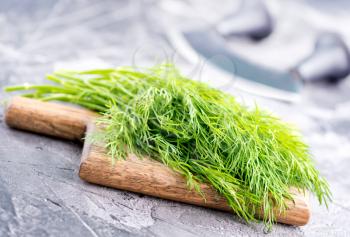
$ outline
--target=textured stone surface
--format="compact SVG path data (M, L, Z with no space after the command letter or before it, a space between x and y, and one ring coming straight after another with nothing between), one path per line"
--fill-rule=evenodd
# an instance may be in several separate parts
M193 236L255 236L264 235L262 224L247 225L231 214L216 211L88 184L80 180L77 174L82 145L10 129L3 123L3 113L1 107L0 118L0 236ZM168 9L174 11L160 13L159 7L166 6L165 1L70 1L66 0L32 1L9 0L0 2L0 87L24 82L37 83L43 81L43 75L62 65L78 66L123 65L149 65L160 59L171 58L183 67L185 73L192 74L191 66L173 52L171 48L159 33L172 24L186 25L188 20L176 13L174 5ZM350 167L350 78L337 86L329 87L320 85L308 86L303 92L303 103L290 105L256 97L231 89L234 94L249 105L253 100L300 127L311 148L316 163L322 173L330 182L334 200L329 209L319 206L312 197L312 217L309 225L298 228L278 224L268 236L350 236L350 180L347 175ZM343 34L349 40L348 23L350 19L347 13L350 6L346 1L315 1L288 1L272 0L267 3L278 21L275 34L259 44L245 40L232 39L231 44L233 49L252 60L277 69L283 69L292 65L311 50L313 40L319 29L335 29ZM213 23L236 6L231 1L223 1L222 6L209 0L206 4L198 0L192 3L192 13L186 18L196 18L198 14ZM0 92L1 101L11 95Z

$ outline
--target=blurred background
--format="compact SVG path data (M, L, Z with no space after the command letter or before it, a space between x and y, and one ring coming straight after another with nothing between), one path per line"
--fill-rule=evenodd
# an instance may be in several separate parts
M193 0L189 1L153 0L138 1L116 0L72 0L0 0L0 97L2 101L13 96L2 91L3 86L27 83L43 83L46 74L60 68L74 69L101 68L128 65L141 68L168 61L175 63L185 75L231 93L248 106L258 104L300 128L311 149L316 164L324 176L329 180L334 199L328 210L311 198L312 218L307 226L296 228L277 224L270 236L349 236L350 200L350 180L347 176L350 165L350 97L349 59L347 48L350 44L350 2L345 0L328 1L324 0L229 0L215 1ZM3 121L3 111L0 115L0 236L69 236L73 235L96 236L209 236L257 235L263 234L263 225L257 224L247 225L230 214L86 184L77 177L81 145L8 129ZM204 58L200 51L180 49L172 37L174 32L183 36L182 32L192 32L199 30L205 35L212 32L225 43L218 45L234 56L234 60L226 55L222 61L233 67L237 73L225 72L210 62L211 58ZM240 83L259 77L259 73L245 77L239 74L241 62L249 62L248 71L263 71L270 75L279 75L293 83L297 82L298 89L293 92L293 101L290 91L282 92L284 99L276 98L273 92L263 92L262 83L254 83L253 89L245 90ZM337 36L336 40L316 44L324 32ZM216 50L203 39L204 49ZM308 70L300 68L308 62L313 64ZM189 59L194 51L197 57L193 60ZM318 78L320 82L311 81L307 78ZM338 83L328 83L335 77Z

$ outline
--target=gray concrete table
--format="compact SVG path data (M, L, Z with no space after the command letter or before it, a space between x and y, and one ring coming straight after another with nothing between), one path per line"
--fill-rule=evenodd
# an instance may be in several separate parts
M82 145L10 129L4 125L2 107L0 117L0 236L211 236L255 236L264 235L262 224L246 224L231 214L97 186L83 182L77 175ZM66 0L34 1L0 1L0 87L26 82L42 83L45 74L51 72L55 66L83 64L100 66L106 63L114 65L136 65L153 64L156 55L165 57L172 49L160 34L164 25L183 20L182 16L170 13L174 6L165 14L158 13L166 1L70 1ZM271 110L288 121L299 126L309 144L317 166L330 183L334 199L328 209L319 206L313 197L311 201L312 215L309 225L298 228L277 224L268 236L350 236L350 180L348 176L350 166L350 78L337 86L308 86L303 92L303 102L298 104L286 104L255 97L232 90L240 99L248 104L254 101ZM287 68L309 52L312 46L313 38L321 28L334 29L346 35L349 19L347 15L349 4L345 1L332 1L333 5L326 1L290 1L270 0L268 4L278 22L275 34L261 43L233 39L230 44L235 51L254 61L279 69ZM214 21L231 9L232 1L223 1L228 7L223 7L212 1L193 1L191 6L199 15L206 16L207 20ZM180 57L172 57L188 74L190 66ZM9 98L10 94L0 93L1 100Z

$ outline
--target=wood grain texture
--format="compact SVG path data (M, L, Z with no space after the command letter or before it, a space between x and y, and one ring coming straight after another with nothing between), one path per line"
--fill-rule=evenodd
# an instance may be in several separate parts
M205 184L201 184L201 189L206 199L194 190L189 190L184 177L161 163L147 157L138 158L131 153L126 160L115 161L114 166L110 157L106 153L105 149L101 146L85 143L79 173L80 178L89 182L115 188L167 199L196 205L226 211L232 211L225 199L221 196L209 185ZM287 201L288 209L285 214L275 212L278 222L293 225L300 226L304 225L309 221L310 215L310 210L308 198L308 193L303 194L292 188L291 191L293 193L294 201ZM90 124L88 133L93 132L94 126Z
M111 158L107 156L103 146L85 143L79 171L79 176L88 182L115 188L144 194L171 200L227 211L232 211L225 199L216 192L210 185L202 184L201 188L205 198L193 190L189 190L184 177L161 163L146 157L139 159L134 155L130 154L126 160L116 161L113 166ZM87 110L75 108L58 104L44 102L23 98L14 98L9 104L5 113L5 120L8 125L12 127L29 131L72 140L81 139L88 128L88 133L94 130L93 120L96 118L96 114ZM308 193L304 194L299 192L295 189L291 188L295 202L287 201L288 209L284 214L276 212L277 221L286 224L300 226L308 223L310 216L310 210L308 197Z
M79 140L84 137L86 130L86 125L97 116L97 114L84 109L67 106L61 104L44 102L37 100L20 97L14 97L7 105L5 111L5 121L10 127L56 137L72 140Z

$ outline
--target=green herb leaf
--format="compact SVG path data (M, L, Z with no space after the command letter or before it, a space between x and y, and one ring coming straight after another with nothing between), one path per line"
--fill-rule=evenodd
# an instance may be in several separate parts
M124 159L129 152L141 156L146 155L163 163L185 176L189 187L200 192L199 182L210 183L219 193L225 197L232 208L238 215L248 221L255 221L257 211L264 210L263 222L270 228L275 221L274 209L284 213L286 209L286 200L291 199L290 187L295 187L301 190L307 189L316 195L320 203L327 203L332 197L327 183L315 168L310 156L308 146L304 143L295 129L267 112L256 107L250 109L239 104L233 96L212 88L202 83L190 80L182 76L172 64L163 64L139 71L126 67L114 69L95 70L79 72L69 71L59 71L47 77L58 85L26 86L7 87L6 91L25 90L35 90L25 96L45 100L61 100L81 105L104 114L98 123L102 123L105 129L91 138L93 141L104 142L113 159Z

